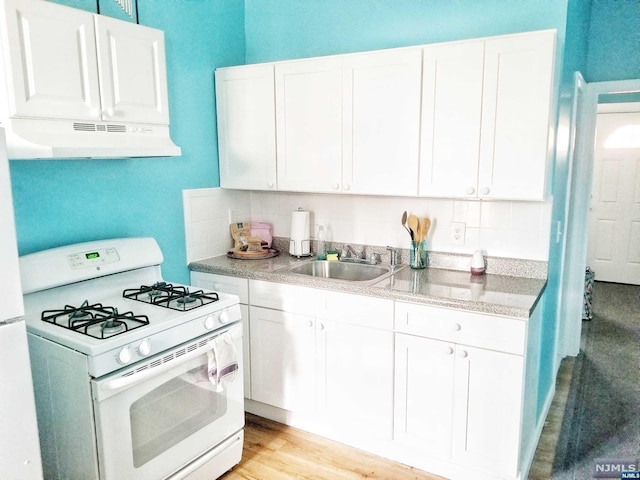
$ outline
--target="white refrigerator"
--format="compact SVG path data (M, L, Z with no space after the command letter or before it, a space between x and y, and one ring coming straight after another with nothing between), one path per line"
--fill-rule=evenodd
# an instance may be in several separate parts
M4 129L0 126L0 478L27 480L43 478L33 389L25 323L21 318L24 312L21 286L12 197Z

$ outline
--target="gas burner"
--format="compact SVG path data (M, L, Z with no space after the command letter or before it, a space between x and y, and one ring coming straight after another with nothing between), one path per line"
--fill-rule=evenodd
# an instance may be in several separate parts
M202 290L190 292L188 288L183 286L177 286L164 282L158 282L150 286L143 285L138 288L124 290L122 297L179 311L186 311L200 307L219 300L218 294L214 292L206 293ZM159 292L153 295L152 292Z
M79 307L67 305L62 309L42 311L41 320L63 328L71 330L94 338L105 339L150 324L147 315L134 315L133 312L119 313L116 307L106 307L99 303L90 305L86 299Z

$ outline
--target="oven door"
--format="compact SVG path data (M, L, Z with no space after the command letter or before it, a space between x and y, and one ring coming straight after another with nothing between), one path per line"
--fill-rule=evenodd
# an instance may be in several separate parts
M176 472L242 429L244 425L244 410L242 368L242 327L239 323L150 358L147 362L141 362L128 369L92 381L100 473L102 479L162 479ZM209 381L208 351L213 349L213 338L226 332L232 335L239 367L235 379L224 385L221 392Z

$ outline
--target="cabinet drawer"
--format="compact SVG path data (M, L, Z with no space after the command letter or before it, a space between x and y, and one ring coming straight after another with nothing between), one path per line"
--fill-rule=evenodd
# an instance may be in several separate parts
M318 316L344 323L366 327L388 330L393 330L393 300L329 291L325 291L321 297L325 299L324 304L320 305Z
M316 314L318 302L320 301L318 291L310 288L264 281L260 280L249 280L249 292L252 306L257 306L286 311L290 313L302 314L314 316Z
M196 287L232 294L238 295L240 299L240 304L248 304L249 295L248 292L248 280L243 278L200 272L191 272L191 284Z
M440 308L411 303L395 302L395 330L399 332L458 343L473 346L523 355L525 350L526 330L526 322L522 320L474 313L464 311Z

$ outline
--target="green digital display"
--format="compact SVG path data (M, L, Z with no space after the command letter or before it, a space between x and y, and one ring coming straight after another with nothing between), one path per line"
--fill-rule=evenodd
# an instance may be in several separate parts
M87 260L95 259L100 257L100 254L97 252L93 252L89 253L86 253L85 255Z

